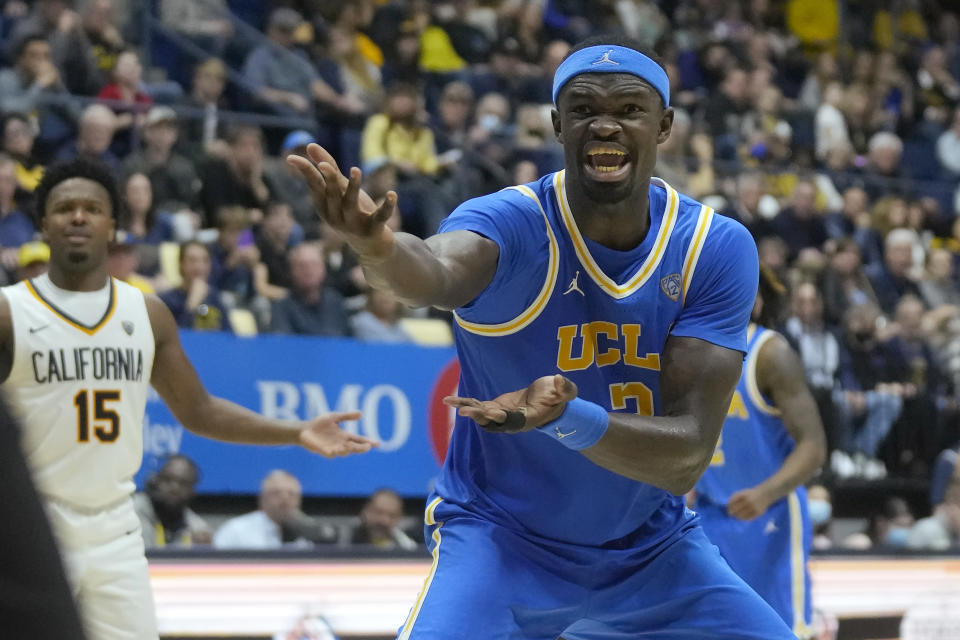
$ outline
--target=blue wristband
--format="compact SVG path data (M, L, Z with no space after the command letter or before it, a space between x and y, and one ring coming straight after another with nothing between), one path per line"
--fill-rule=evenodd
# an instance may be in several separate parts
M579 451L595 445L603 436L609 425L609 415L605 408L595 403L578 398L569 401L563 413L556 419L538 428L542 432L548 435L570 449Z

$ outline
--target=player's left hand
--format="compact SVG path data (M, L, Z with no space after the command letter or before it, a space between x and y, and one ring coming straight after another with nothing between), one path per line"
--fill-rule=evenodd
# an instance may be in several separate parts
M358 420L362 414L356 410L352 412L337 412L321 415L305 423L299 434L299 443L305 448L326 458L332 458L359 453L365 453L379 444L365 437L353 434L343 430L338 423L345 421Z
M540 377L527 388L507 393L489 401L451 396L444 398L445 404L457 408L459 415L471 418L488 431L504 433L514 433L528 431L541 426L559 417L563 412L567 403L577 397L578 390L576 384L562 375L558 375Z
M746 521L755 519L766 512L772 502L765 492L757 487L753 487L736 492L730 499L728 503L728 514L735 518Z

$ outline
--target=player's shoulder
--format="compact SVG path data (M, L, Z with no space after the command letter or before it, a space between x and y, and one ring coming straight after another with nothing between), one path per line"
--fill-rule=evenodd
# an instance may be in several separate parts
M440 232L467 229L483 232L496 229L503 233L510 233L506 230L527 231L533 225L543 226L543 213L549 204L548 194L544 185L548 182L546 177L536 182L508 187L495 192L467 200L458 206L440 226Z
M797 353L787 338L777 330L765 328L756 346L758 371L763 377L781 376L803 371L802 363Z

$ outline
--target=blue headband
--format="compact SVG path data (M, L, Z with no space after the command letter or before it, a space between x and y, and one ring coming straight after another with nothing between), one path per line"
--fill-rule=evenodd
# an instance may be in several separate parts
M652 59L633 49L614 45L599 45L585 48L575 52L566 58L560 65L555 74L552 93L554 103L556 106L559 93L565 84L575 76L585 73L624 73L633 75L650 84L661 95L665 106L669 106L669 80L663 68Z

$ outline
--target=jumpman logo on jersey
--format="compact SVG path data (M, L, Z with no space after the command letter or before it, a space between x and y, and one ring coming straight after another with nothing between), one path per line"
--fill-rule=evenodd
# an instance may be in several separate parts
M565 433L561 432L560 427L555 427L555 433L558 439L562 439L569 436L574 434L577 430L575 429L569 432Z
M766 536L773 533L779 531L779 529L775 523L773 519L772 519L767 522L764 528L763 532Z
M578 284L579 274L579 270L577 270L568 288L562 295L566 295L574 291L580 293L580 295L585 297L585 293L580 289Z
M621 64L609 58L613 50L611 49L606 51L603 55L592 63L592 65L610 64L618 66Z

